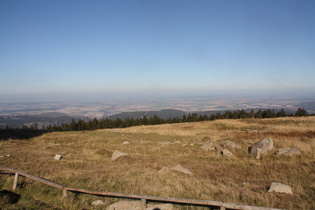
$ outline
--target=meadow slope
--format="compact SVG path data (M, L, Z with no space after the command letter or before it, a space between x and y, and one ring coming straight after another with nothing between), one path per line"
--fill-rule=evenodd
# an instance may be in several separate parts
M220 120L192 123L169 124L152 126L143 126L120 129L108 129L92 131L64 132L47 133L27 140L15 140L11 139L0 141L0 166L17 169L55 182L66 186L97 191L104 191L205 200L211 200L248 205L290 209L315 209L315 117L259 119ZM100 198L96 196L70 194L69 199L62 199L60 190L34 182L28 179L20 178L17 193L22 196L17 204L3 204L5 209L104 209L90 205L92 201L100 199L104 200L105 206L121 199L111 198ZM275 149L257 160L248 154L248 146L266 137L273 139L275 143ZM210 142L217 144L224 140L230 140L240 145L242 149L232 150L233 156L229 157L222 156L217 150L204 151L200 147L204 144ZM291 186L294 195L267 193L268 188L272 182L279 182ZM11 190L13 179L12 175L0 174L0 190ZM301 155L291 156L278 156L274 153L280 148L290 148L297 148L301 151ZM193 175L189 175L174 171L158 172L162 167L172 167L179 164L190 170ZM117 150L127 153L128 157L123 157L115 161L110 161L113 150ZM184 206L174 206L178 209L207 209L202 207ZM58 161L53 159L56 153L64 157ZM126 140L130 144L123 144Z

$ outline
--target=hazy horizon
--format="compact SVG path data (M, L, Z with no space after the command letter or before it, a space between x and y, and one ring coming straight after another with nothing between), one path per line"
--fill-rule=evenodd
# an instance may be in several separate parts
M22 94L0 94L0 103L29 102L58 102L62 103L75 102L80 102L91 103L99 101L129 100L137 100L142 101L154 99L182 98L192 98L196 97L219 98L231 99L236 98L244 98L248 99L255 98L303 98L305 99L310 98L315 100L315 92L310 89L304 89L290 90L286 89L286 90L225 90L201 91L197 92L190 91L168 92L131 92L103 93L99 92L89 93L52 93Z

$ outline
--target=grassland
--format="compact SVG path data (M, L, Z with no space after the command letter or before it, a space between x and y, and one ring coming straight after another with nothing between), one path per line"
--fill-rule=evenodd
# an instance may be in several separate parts
M55 182L66 186L97 191L105 191L171 197L205 200L213 200L248 205L290 209L315 209L315 117L295 118L220 120L205 122L132 127L123 129L70 132L58 132L48 133L26 140L12 140L0 141L0 166L14 168ZM20 178L17 193L22 196L17 204L6 204L3 209L101 209L105 207L95 207L90 205L92 201L100 199L104 200L105 206L119 200L115 198L100 198L95 196L70 194L69 199L62 199L60 190L34 182L28 179ZM276 148L260 160L255 159L247 153L248 146L265 137L273 138ZM215 150L205 151L199 147L208 142L218 143L223 140L230 140L240 145L241 149L231 150L234 155L230 157L223 156ZM268 188L272 182L279 182L291 186L294 195L267 193ZM297 147L303 154L295 156L278 156L274 153L280 148ZM179 164L190 170L193 175L189 175L173 171L157 173L163 167L172 167ZM0 175L0 189L12 190L13 175ZM130 155L114 161L110 161L113 150L121 151ZM179 209L207 209L201 207L185 206L175 206ZM56 153L63 155L63 159L57 161L53 159ZM161 142L170 142L162 145ZM127 145L121 143L128 141Z

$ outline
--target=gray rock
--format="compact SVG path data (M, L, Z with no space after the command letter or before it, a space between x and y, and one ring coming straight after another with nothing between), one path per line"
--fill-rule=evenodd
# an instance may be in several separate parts
M136 201L120 201L115 203L114 203L107 207L106 210L127 210L125 209L132 210L142 210L141 203L142 202Z
M172 170L175 170L189 175L193 175L192 174L188 169L183 167L184 166L179 165L175 165L177 166L172 167Z
M220 145L216 144L215 143L215 148L218 152L222 153L222 152L224 148L223 149Z
M164 166L157 172L161 174L166 173L170 171L170 168Z
M148 209L147 207L146 210L172 210L174 209L172 204L162 204L158 205L148 205Z
M142 207L141 202L137 201L121 201L114 203L107 207L106 210L142 210ZM163 204L159 205L148 205L146 209L147 210L152 210L156 209L165 210L172 210L174 209L172 204Z
M237 144L229 140L225 140L221 142L221 146L224 148L233 149L239 149L242 147Z
M265 138L255 143L250 147L249 148L249 153L257 159L260 159L261 156L265 154L269 151L273 149L274 147L274 143L272 139L268 138Z
M233 154L227 149L223 149L221 152L223 156L233 156Z
M209 142L210 143L207 143L200 147L202 149L206 151L213 149L212 147L213 143Z
M276 152L276 155L289 155L289 156L301 154L300 150L299 150L296 148L280 148L282 149L278 149L280 150Z
M257 159L261 159L260 158L262 151L260 148L256 147L250 147L250 154Z
M267 191L269 192L284 193L293 195L293 193L291 187L287 185L276 182L272 182L272 183L269 190Z
M91 205L95 205L95 206L99 205L103 205L105 203L101 200L95 200L97 201L93 201L91 204Z
M54 158L54 160L61 160L63 158L62 155L60 155L56 154Z
M116 160L121 157L126 156L128 156L128 154L117 150L115 150L112 155L111 159L112 161Z

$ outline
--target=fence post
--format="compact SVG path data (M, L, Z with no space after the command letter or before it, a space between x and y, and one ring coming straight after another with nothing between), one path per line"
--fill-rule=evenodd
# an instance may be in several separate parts
M65 189L63 189L63 193L62 198L67 198L68 197L68 193L66 192L69 192Z
M15 173L14 182L13 183L12 190L15 191L17 187L18 179L19 174L17 173Z
M142 210L145 210L147 208L146 199L142 198L141 197L141 202Z

